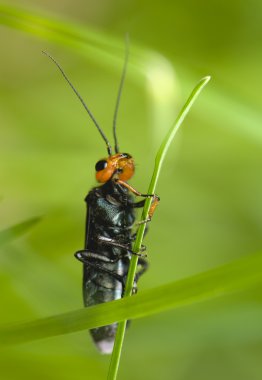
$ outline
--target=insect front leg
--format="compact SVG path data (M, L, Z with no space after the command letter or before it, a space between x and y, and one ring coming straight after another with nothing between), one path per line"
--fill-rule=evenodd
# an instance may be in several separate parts
M116 182L117 183L125 187L135 195L147 198L152 198L152 202L149 210L148 217L147 219L138 223L139 224L147 223L147 222L151 221L152 218L156 208L160 201L160 197L158 195L154 194L144 194L140 192L135 189L130 185L124 181L117 179ZM141 202L133 203L131 206L135 208L142 207L144 206L145 201L139 201Z

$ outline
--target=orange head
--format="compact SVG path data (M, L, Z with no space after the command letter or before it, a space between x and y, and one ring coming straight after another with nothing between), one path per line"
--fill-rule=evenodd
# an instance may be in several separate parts
M125 153L118 153L114 155L111 155L107 158L98 161L95 166L96 172L96 178L98 182L103 183L108 181L113 178L118 179L125 181L129 180L133 176L134 172L134 160L129 154Z

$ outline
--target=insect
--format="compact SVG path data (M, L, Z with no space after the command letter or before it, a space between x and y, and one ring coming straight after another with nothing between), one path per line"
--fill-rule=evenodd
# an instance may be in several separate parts
M108 139L96 121L93 115L78 92L72 84L59 64L48 53L44 52L56 65L83 105L106 144L108 156L98 161L95 166L96 179L100 184L89 191L85 199L87 207L84 249L77 251L74 256L83 264L83 300L86 307L122 298L124 292L126 279L132 254L138 255L138 268L133 289L134 294L137 290L137 282L139 278L146 270L148 266L144 252L146 246L141 247L141 252L137 253L132 251L132 243L137 235L134 231L135 223L135 209L143 207L146 198L152 197L152 201L148 220L142 222L146 222L150 220L159 201L159 197L154 194L143 194L131 187L127 182L134 174L135 169L134 160L130 154L120 152L116 133L116 123L121 94L125 76L128 57L128 49L126 49L126 56L117 98L113 123L113 130L115 149L114 154ZM117 327L117 323L90 330L93 340L101 353L111 353L112 351ZM135 195L145 199L135 202Z

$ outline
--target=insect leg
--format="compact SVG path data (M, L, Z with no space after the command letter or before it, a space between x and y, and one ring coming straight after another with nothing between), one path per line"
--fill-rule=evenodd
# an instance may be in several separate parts
M142 274L145 273L148 268L148 263L145 259L141 258L138 259L138 264L140 267L140 269L136 272L134 284L132 290L132 294L136 294L138 290L137 286L137 282Z
M139 226L139 225L147 223L151 221L156 208L160 201L160 198L156 195L152 194L153 199L149 210L147 219L143 220L140 221L135 224ZM140 207L139 205L138 207Z
M126 244L119 243L118 241L113 239L102 236L98 236L98 240L99 240L106 245L110 245L116 247L122 248L126 250L128 252L134 255L141 257L145 257L148 255L144 254L135 252ZM147 248L143 245L142 245L139 252L144 252L146 249Z
M138 281L138 280L143 273L145 273L148 268L149 265L147 261L142 258L139 258L138 261L138 265L142 266L141 267L141 268L136 274L136 281Z
M133 208L140 208L144 207L145 201L146 200L144 200L134 203L132 203L131 206Z
M108 274L118 281L121 282L123 288L122 292L122 296L123 296L125 289L126 275L122 276L108 269L103 267L101 264L90 261L90 260L94 259L99 261L103 263L113 263L117 262L120 258L119 257L115 259L110 259L101 255L97 253L91 252L87 250L83 250L75 252L75 257L84 264L90 266L99 270L100 271ZM137 282L141 275L146 271L148 267L148 263L144 258L140 257L139 257L138 261L138 265L142 267L141 268L136 274L135 278L135 282ZM136 285L134 285L132 292L134 295L137 291Z
M140 222L140 224L142 223L146 223L150 221L152 221L151 220L156 208L160 201L160 197L155 194L144 194L140 192L135 189L130 185L124 181L117 179L116 182L127 188L130 191L137 196L139 196L147 198L152 198L152 202L150 207L148 216L147 220ZM137 202L135 207L143 207L143 203L139 202Z
M100 261L104 263L115 263L121 259L119 256L113 259L111 259L98 253L90 252L89 250L85 249L84 250L80 250L75 253L74 256L80 261L85 264L89 264L90 260L94 259Z
M115 262L119 260L118 258L115 260L111 259L105 260L105 258L98 254L90 252L86 250L82 250L84 251L79 251L75 253L75 257L80 261L86 265L93 267L100 271L108 274L121 283L124 290L125 284L124 278L120 275L106 268L105 268L100 264L95 262L91 262L89 258L99 260L102 262L111 263Z

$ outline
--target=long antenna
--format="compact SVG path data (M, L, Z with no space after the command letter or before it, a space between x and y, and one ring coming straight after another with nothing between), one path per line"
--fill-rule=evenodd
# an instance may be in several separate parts
M98 130L106 143L109 156L113 155L112 154L112 149L110 144L107 138L102 130L98 124L96 120L84 101L83 99L76 89L70 81L66 75L64 71L60 65L51 55L44 51L41 52L44 54L52 60L58 68L59 69L63 76L79 99L87 112Z
M129 38L128 34L126 34L125 43L125 59L122 74L120 84L118 91L117 99L114 113L113 124L113 131L115 146L115 153L118 153L119 151L119 147L116 132L116 125L119 107L122 91L124 82L126 75L127 66L129 54Z

